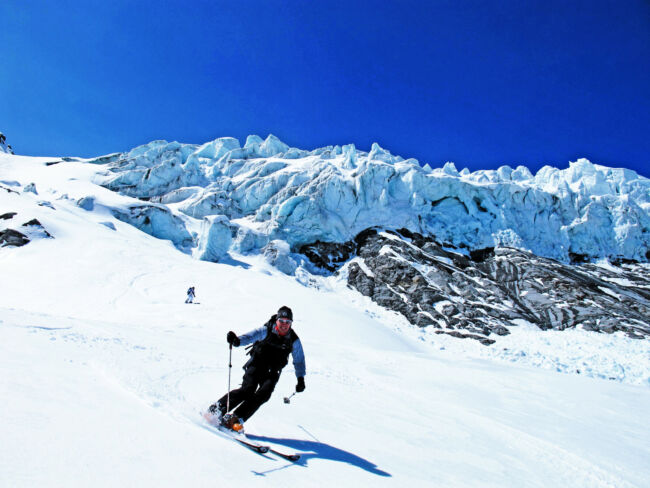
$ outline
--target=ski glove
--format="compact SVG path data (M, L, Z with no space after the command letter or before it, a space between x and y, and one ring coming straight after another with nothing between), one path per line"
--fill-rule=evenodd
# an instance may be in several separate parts
M240 341L236 334L233 331L229 331L227 335L227 342L232 345L236 347L240 346Z
M297 379L296 392L298 392L299 393L304 391L305 390L305 386L304 377L300 377Z

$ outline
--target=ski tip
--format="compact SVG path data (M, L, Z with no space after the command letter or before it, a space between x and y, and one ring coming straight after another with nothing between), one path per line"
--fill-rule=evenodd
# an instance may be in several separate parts
M296 462L301 459L301 455L299 454L289 454L281 452L271 448L270 450L272 453L292 462Z

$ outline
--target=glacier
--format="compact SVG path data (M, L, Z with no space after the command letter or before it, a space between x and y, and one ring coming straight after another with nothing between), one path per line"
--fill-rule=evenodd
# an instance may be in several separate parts
M155 140L125 153L112 154L89 161L102 167L95 182L111 190L144 201L130 212L116 211L125 220L158 237L169 239L183 251L193 247L196 258L218 262L230 251L264 254L267 248L282 249L276 241L285 241L294 254L304 245L320 242L346 243L368 228L404 229L434 238L452 248L468 251L496 247L512 247L566 263L604 259L646 262L650 259L650 180L631 170L606 167L580 158L564 170L545 165L534 176L525 166L503 166L496 170L459 171L451 161L439 169L397 156L374 143L368 153L357 149L353 144L322 147L311 151L292 148L271 134L265 139L251 134L242 147L238 139L226 136L200 145ZM283 259L282 269L291 275L298 259ZM183 221L184 216L203 222L192 238L190 219ZM152 207L148 213L156 216L155 227L143 216L146 205ZM231 239L225 236L224 229L230 229Z

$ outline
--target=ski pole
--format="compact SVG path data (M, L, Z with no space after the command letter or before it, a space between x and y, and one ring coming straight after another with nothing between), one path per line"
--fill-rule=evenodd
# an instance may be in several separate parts
M285 404L289 404L290 402L290 398L294 396L296 394L295 390L289 397L284 397L284 402Z
M232 344L229 344L229 364L228 383L227 404L226 412L229 412L230 408L229 407L229 399L230 393L231 379L232 359Z

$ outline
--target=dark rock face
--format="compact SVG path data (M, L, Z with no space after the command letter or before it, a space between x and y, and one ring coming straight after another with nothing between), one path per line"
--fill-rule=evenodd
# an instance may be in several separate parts
M94 164L107 164L112 163L119 160L122 156L122 153L113 153L103 156L99 157L89 161L87 161L87 163Z
M352 254L355 250L355 246L351 243L338 244L336 243L325 243L318 241L315 243L302 246L298 252L308 257L310 261L319 267L332 272L349 260Z
M0 232L0 247L13 246L18 247L22 246L26 244L31 241L25 235L15 230L11 229L6 229L1 231Z
M6 247L10 246L19 247L24 245L35 239L48 238L53 238L51 234L45 229L37 219L33 219L22 224L19 231L10 228L0 229L0 247ZM0 216L0 221L13 219L18 214L15 212L9 212Z
M52 238L51 234L47 231L37 219L33 219L21 225L24 227L31 228L30 231L34 232L41 233L43 237Z
M6 136L1 132L0 133L0 152L4 152L10 154L14 154L12 147L12 146L7 144L6 140Z
M435 327L440 332L458 337L476 339L485 344L493 344L495 336L504 335L522 319L536 325L541 329L565 329L581 325L584 329L608 333L620 331L637 338L650 336L650 265L627 262L605 267L592 264L567 265L512 248L489 248L470 252L468 256L455 251L430 238L402 229L396 232L380 232L370 229L358 235L353 242L343 244L317 243L300 249L315 264L331 272L353 256L346 269L348 285L382 306L401 313L414 325Z
M42 225L38 219L33 219L29 221L24 223L23 226L28 227L26 226L42 227Z

